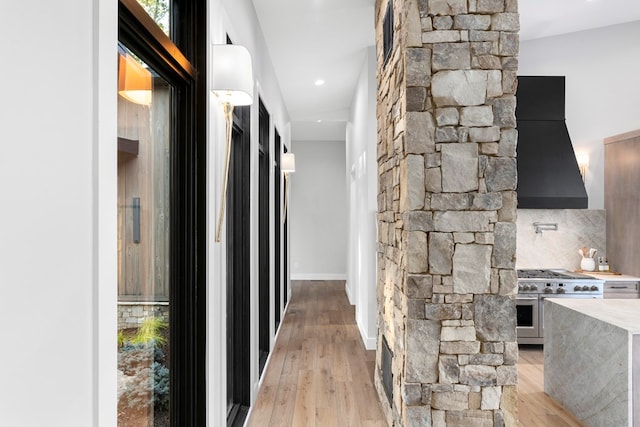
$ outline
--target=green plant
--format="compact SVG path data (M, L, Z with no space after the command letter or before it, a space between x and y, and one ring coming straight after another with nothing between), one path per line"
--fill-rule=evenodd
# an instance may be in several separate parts
M167 322L156 316L145 318L142 324L135 335L131 339L131 344L148 344L153 342L162 345L166 343L166 339L161 332L168 327Z

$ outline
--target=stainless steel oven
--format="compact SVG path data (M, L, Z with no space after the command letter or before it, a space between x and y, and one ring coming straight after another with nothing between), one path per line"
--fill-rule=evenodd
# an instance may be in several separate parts
M593 277L561 270L518 270L518 294L516 298L517 322L517 338L519 344L544 344L544 300L548 298L575 298L579 299L590 298L603 298L603 292L604 282Z

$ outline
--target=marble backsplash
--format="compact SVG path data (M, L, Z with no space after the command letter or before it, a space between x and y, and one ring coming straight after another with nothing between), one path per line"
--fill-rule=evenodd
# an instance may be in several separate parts
M584 246L597 249L596 262L597 270L597 256L606 256L606 219L604 210L558 209L518 209L517 232L516 268L521 269L543 268L547 269L560 268L572 270L579 270L581 257L577 250ZM534 222L558 224L557 231L546 230L540 233L535 232Z

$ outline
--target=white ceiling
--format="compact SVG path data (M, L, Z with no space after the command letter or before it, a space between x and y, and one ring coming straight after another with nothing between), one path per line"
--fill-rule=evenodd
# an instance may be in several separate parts
M292 140L344 140L346 124L352 99L365 56L365 48L375 44L374 23L374 0L253 0L254 4L292 123ZM521 41L640 20L640 0L519 0L521 28L520 35ZM318 79L323 79L325 84L318 87L313 83Z

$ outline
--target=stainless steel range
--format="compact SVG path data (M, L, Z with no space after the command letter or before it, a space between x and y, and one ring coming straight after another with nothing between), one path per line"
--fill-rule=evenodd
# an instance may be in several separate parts
M517 336L519 344L543 344L544 338L543 305L544 298L603 298L604 281L590 276L563 270L518 270L518 294L516 299L517 317Z

